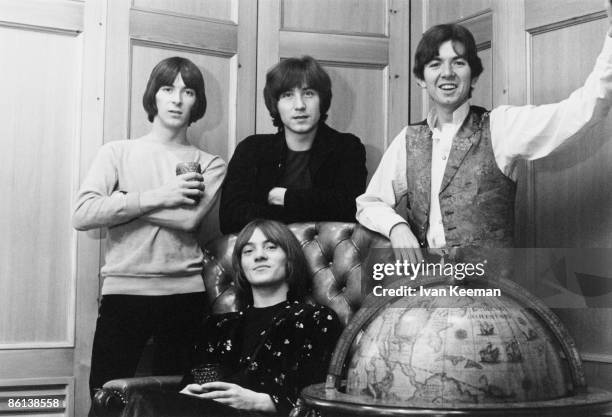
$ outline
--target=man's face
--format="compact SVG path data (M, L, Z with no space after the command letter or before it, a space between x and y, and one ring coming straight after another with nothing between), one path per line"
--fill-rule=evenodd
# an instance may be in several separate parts
M172 85L165 85L160 87L156 94L157 117L161 123L169 127L180 128L189 124L191 111L196 101L196 92L192 89L185 86L181 74L178 73Z
M472 79L471 74L471 69L467 61L463 56L465 48L461 43L455 42L456 52L453 46L453 42L449 40L440 45L438 55L424 66L424 80L417 81L421 87L426 88L430 97L438 108L449 111L453 111L459 107L469 99L471 87L476 84L477 78Z
M261 230L257 227L254 231L248 242L243 248L240 255L242 269L247 280L253 288L280 288L288 285L286 281L287 269L286 270L287 256L284 250L278 245L265 236Z
M304 134L309 133L317 128L320 117L320 100L318 92L311 88L305 86L300 88L296 87L280 94L277 106L278 112L286 130L290 131L297 134Z

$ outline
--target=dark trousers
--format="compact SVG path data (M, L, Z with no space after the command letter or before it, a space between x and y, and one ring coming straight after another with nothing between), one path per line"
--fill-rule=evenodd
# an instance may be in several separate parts
M107 381L118 378L133 377L147 340L153 335L154 340L153 365L153 375L164 375L181 374L189 367L190 351L206 310L206 299L203 292L162 296L106 295L102 298L97 321L93 345L90 379L89 383L91 395Z

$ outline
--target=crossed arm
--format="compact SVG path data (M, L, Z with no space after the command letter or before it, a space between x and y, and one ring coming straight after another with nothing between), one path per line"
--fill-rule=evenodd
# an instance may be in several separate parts
M73 214L73 225L78 230L88 230L103 227L112 227L139 218L157 225L187 231L195 230L216 199L225 173L225 163L216 156L203 169L203 174L189 173L174 177L163 186L141 192L127 192L118 188L118 176L113 149L105 145L99 151L79 191Z

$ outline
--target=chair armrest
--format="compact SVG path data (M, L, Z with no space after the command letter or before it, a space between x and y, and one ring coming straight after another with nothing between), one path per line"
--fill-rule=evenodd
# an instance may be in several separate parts
M93 399L93 407L98 417L116 417L120 415L128 401L131 394L137 390L150 389L154 390L157 389L174 390L178 391L182 376L151 376L132 378L127 378L112 380L105 383L103 387L96 392Z

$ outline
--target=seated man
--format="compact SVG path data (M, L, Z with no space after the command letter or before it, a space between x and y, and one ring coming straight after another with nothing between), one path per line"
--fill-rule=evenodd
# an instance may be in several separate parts
M306 56L302 58L290 58L279 63L268 72L264 92L265 102L278 132L274 134L253 135L242 141L237 147L228 167L227 175L222 188L220 211L220 226L223 233L236 233L250 221L256 218L272 219L286 223L306 221L345 221L350 222L355 220L355 198L364 191L367 174L365 163L365 149L359 139L353 135L336 131L325 124L332 97L330 77L313 58Z
M194 353L193 368L184 378L181 392L145 391L132 396L124 412L124 417L187 416L239 416L276 415L287 416L295 404L301 388L325 380L326 371L342 327L335 313L326 307L304 303L304 298L308 291L309 276L305 257L298 241L286 226L278 222L267 220L255 220L247 225L237 237L232 256L232 263L236 272L234 279L237 296L247 307L240 311L210 317L203 327ZM207 382L196 380L204 365L214 363L219 370L218 380Z
M422 260L421 248L467 247L494 248L513 246L514 209L516 186L516 161L521 158L532 160L546 156L580 129L602 117L608 108L612 91L612 28L608 32L603 49L584 85L560 103L537 106L500 106L490 111L468 104L472 89L483 69L472 34L464 27L454 24L433 26L423 36L416 50L414 72L420 86L426 89L433 104L426 121L403 129L387 149L365 193L357 198L357 219L361 224L390 238L397 258L415 263ZM407 197L407 222L394 209L403 196ZM608 1L608 14L610 18L610 5Z

